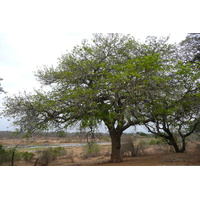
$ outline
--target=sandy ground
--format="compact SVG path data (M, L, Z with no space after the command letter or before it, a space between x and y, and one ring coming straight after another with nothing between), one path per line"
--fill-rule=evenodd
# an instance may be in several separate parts
M57 159L53 161L49 162L48 166L200 166L200 151L195 149L196 143L192 142L194 143L190 143L185 153L173 153L165 149L161 149L156 145L150 145L145 148L145 152L143 155L134 157L128 156L123 156L123 162L117 163L109 163L110 157L110 145L101 144L101 149L100 154L92 157L89 157L85 155L83 147L66 147L67 152L69 152L70 156L62 156ZM31 144L61 144L64 140L61 139L57 140L49 138L43 138L38 139L25 139L21 140L13 139L1 139L0 144L7 146L15 145L20 143L20 145ZM14 166L33 166L37 158L35 157L31 162L27 163L24 161L16 161Z

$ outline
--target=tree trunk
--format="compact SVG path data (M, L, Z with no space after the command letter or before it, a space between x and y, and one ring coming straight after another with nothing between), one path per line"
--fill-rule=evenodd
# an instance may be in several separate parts
M14 166L14 159L16 148L20 145L18 144L17 144L12 151L11 165L12 166Z
M186 147L185 137L184 136L180 137L182 138L182 147L180 151L181 152L183 153L184 151L185 153Z
M170 142L174 148L176 153L181 153L185 152L185 146L186 146L185 142L185 138L182 138L182 147L180 148L175 140L173 136L172 135L169 139Z
M122 162L120 150L121 148L121 137L122 133L121 131L113 130L111 132L110 130L111 142L112 147L111 158L111 162Z

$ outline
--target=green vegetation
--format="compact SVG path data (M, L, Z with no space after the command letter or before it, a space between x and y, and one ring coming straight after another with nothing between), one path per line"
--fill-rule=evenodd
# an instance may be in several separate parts
M26 162L30 162L32 159L34 155L32 152L22 152L22 156L23 158Z
M5 149L1 144L0 147L0 165L1 165L5 163L11 163L12 166L14 163L14 161L18 161L23 160L27 162L31 162L32 158L33 158L34 154L30 152L23 152L16 150L13 156L13 148Z
M64 131L58 131L57 133L58 137L66 137L67 135L68 134Z
M143 132L137 132L135 133L141 136L148 137L148 134L147 134Z
M99 155L100 153L100 145L95 142L88 142L84 147L83 145L83 149L85 153L85 157L87 158L90 157L94 157Z
M36 161L35 165L40 164L38 165L43 165L45 166L49 164L49 162L51 162L55 160L59 157L62 156L67 155L67 152L64 147L57 147L51 148L52 147L48 148L47 149L38 151L37 154L38 152L40 156L36 159Z
M149 144L151 145L155 145L160 144L160 141L156 140L150 140Z

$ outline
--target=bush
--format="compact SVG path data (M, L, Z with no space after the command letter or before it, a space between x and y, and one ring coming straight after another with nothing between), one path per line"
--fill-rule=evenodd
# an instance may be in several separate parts
M133 156L139 156L144 155L145 151L144 142L139 142L138 144L134 144L134 142L136 139L136 137L134 137L128 136L130 137L123 138L121 148L121 155L123 156L127 155L128 157L128 155Z
M99 144L98 144L95 142L89 142L82 148L84 148L85 156L88 157L92 157L99 156L100 152L100 148Z
M22 152L22 156L23 158L26 162L30 162L32 159L34 155L32 152Z
M60 137L66 137L67 135L67 133L63 131L59 131L58 133L57 131L57 136Z
M5 150L1 144L0 147L0 164L5 163L12 162L13 150L13 148L6 149ZM26 162L30 162L34 155L33 153L27 152L23 152L15 151L14 157L14 161L25 160Z
M0 147L0 164L4 163L11 162L12 158L13 150L12 148L8 149L4 149L4 148L1 144ZM15 152L14 160L19 160L20 158L20 157L19 153L17 153Z
M147 137L147 134L143 132L137 132L136 134L140 135L141 136Z
M2 145L0 145L0 166L4 161L5 163L6 153L6 152Z
M149 144L152 145L157 145L158 143L158 141L156 140L150 140Z
M66 154L67 153L65 149L63 148L65 147L59 147L51 148L51 147L45 150L41 151L38 152L41 154L39 158L38 159L39 164L42 165L48 165L49 163L49 162L53 161L58 158L58 157Z
M56 147L52 149L52 154L56 157L58 157L66 154L67 152L64 147Z

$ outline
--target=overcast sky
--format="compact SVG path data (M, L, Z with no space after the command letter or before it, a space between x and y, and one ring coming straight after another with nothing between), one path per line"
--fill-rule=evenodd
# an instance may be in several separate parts
M57 59L68 50L70 51L75 45L80 44L83 39L90 39L93 32L113 32L130 33L137 39L143 39L148 35L164 36L171 35L171 42L179 42L185 38L187 32L185 27L191 25L191 21L185 15L185 11L188 10L188 5L185 1L181 3L181 6L174 1L162 1L162 5L156 0L149 1L141 0L139 2L126 0L122 1L103 0L99 1L92 1L88 0L82 1L77 0L69 1L58 0L54 1L38 0L31 1L19 0L2 0L0 10L0 78L4 78L1 84L8 95L16 94L22 90L31 91L34 87L38 87L38 82L35 80L34 73L40 67L44 65L52 65L56 66ZM0 130L8 130L8 124L5 119L0 119ZM0 93L0 108L2 111L2 100L5 95ZM192 13L197 13L196 8L194 5ZM180 13L176 12L178 8Z

